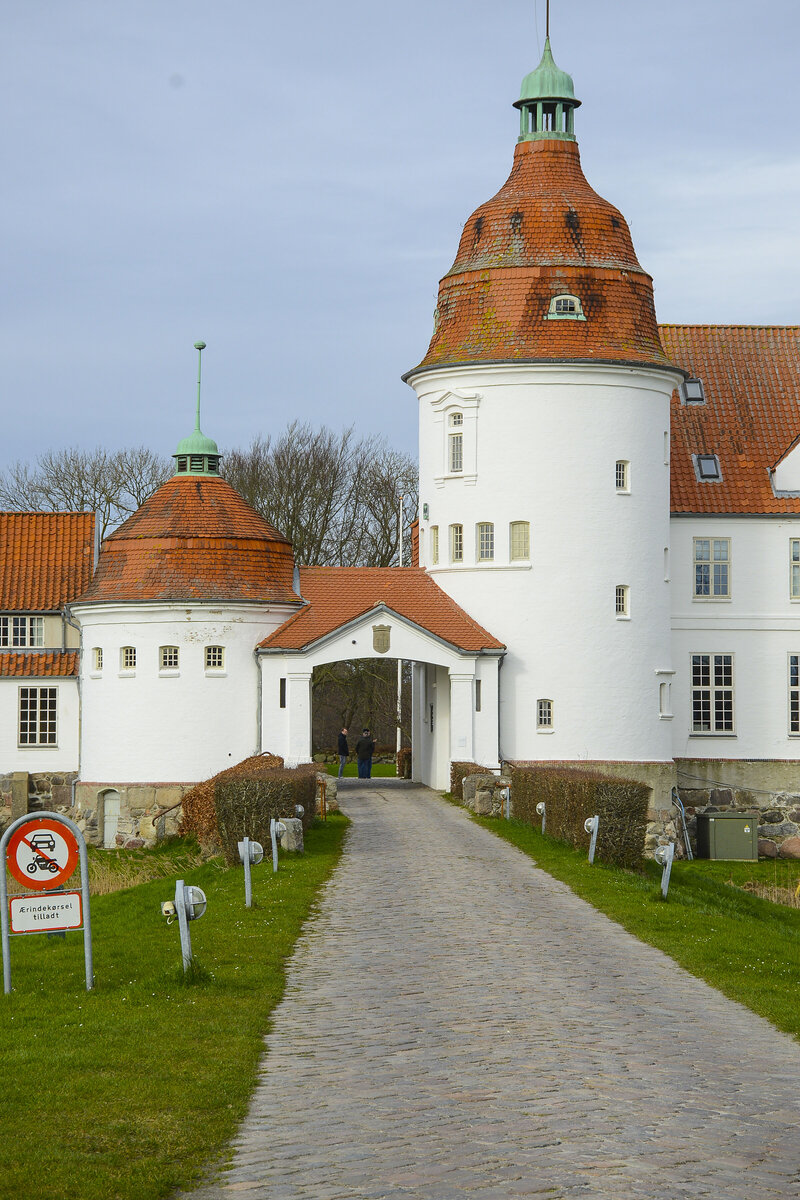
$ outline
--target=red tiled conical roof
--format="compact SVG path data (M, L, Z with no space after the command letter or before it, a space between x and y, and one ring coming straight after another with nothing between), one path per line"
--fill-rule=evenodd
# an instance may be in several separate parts
M436 326L428 351L419 368L441 365L514 361L597 361L669 365L658 335L651 279L638 262L625 219L617 209L594 192L582 173L578 145L573 141L542 139L517 144L511 175L495 197L477 209L465 225L455 262L440 284ZM554 296L566 293L579 297L586 321L545 319Z
M219 600L281 603L298 601L292 587L294 564L291 544L259 515L222 477L177 475L159 488L130 518L104 541L93 581L76 603L161 600Z

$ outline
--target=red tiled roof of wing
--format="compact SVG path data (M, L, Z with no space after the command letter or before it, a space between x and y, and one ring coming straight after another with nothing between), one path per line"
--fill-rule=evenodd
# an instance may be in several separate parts
M682 405L677 391L673 394L671 430L671 510L676 513L800 513L800 497L775 497L768 472L800 434L800 327L677 325L662 325L660 331L668 357L703 382L706 404ZM721 480L697 482L692 454L715 454L720 461Z
M460 649L475 653L485 649L504 649L503 645L477 623L437 585L424 569L416 568L370 568L309 567L300 569L301 593L307 604L260 644L264 648L286 650L302 649L381 604Z
M0 653L0 678L41 678L78 676L79 670L79 651L55 652L48 651L40 653L20 653L14 652Z
M294 563L291 544L259 515L223 478L177 474L160 487L133 516L104 540L95 577L79 599L80 603L159 600L220 600L289 603L298 601L292 587Z
M7 612L36 612L57 611L87 587L91 579L94 563L94 513L76 512L1 512L0 517L0 610Z
M658 335L651 280L637 260L626 221L620 212L591 189L583 174L577 143L557 140L536 140L517 144L510 178L492 199L477 209L465 224L455 262L440 284L436 326L427 354L418 368L449 364L509 361L607 361L669 365ZM580 297L586 321L545 319L553 295L568 293Z

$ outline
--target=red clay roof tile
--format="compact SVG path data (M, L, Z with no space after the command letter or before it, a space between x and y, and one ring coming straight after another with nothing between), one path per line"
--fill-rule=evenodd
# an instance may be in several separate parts
M0 677L31 678L69 677L78 675L80 655L78 651L49 651L37 653L0 652Z
M300 567L301 592L306 605L261 643L261 647L273 650L300 650L351 621L383 605L457 648L473 653L486 649L499 650L505 647L470 617L452 598L442 591L426 571L419 568Z
M800 513L800 497L775 497L768 472L796 440L800 431L800 327L663 325L659 328L666 352L673 361L704 383L705 404L683 405L677 390L672 397L671 442L671 508L674 513ZM697 482L692 454L713 454L719 457L721 480Z
M87 587L91 579L94 563L94 513L80 512L0 512L0 610L7 612L38 612L57 611Z

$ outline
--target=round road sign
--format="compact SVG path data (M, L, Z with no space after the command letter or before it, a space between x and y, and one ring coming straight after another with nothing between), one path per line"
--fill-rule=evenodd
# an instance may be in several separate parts
M9 839L7 850L8 869L17 881L27 887L40 890L57 888L74 873L78 862L79 852L77 839L67 827L49 819L32 817L30 821L19 827Z

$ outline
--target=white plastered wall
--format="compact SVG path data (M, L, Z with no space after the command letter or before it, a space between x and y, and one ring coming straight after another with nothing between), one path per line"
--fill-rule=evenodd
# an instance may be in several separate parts
M670 761L672 754L671 724L660 717L658 672L671 670L669 582L665 579L664 552L669 545L669 399L679 377L670 372L640 368L544 365L464 367L418 373L412 382L420 401L420 502L423 513L423 567L472 616L509 647L500 676L501 755L511 759ZM448 474L445 455L449 413L464 411L465 460L474 470ZM509 529L512 520L530 523L530 560L510 562ZM492 563L476 562L476 523L493 522L496 552ZM464 525L464 562L449 562L449 525ZM536 703L540 698L553 701L553 732L536 732ZM630 617L616 618L615 586L629 587ZM619 459L629 464L630 490L617 493L614 467ZM439 529L439 563L431 559L431 525Z
M0 771L7 773L26 770L29 774L78 771L79 753L79 698L78 681L75 677L38 679L10 678L0 680ZM18 747L19 711L19 692L21 687L54 687L57 691L57 745L42 747Z

